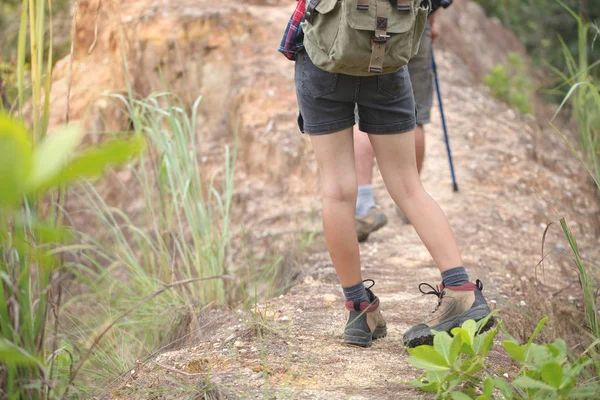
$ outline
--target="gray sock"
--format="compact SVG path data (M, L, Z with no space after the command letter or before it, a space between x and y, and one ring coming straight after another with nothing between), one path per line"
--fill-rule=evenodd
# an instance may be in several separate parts
M365 302L363 301L370 302L363 282L359 282L358 284L348 287L342 287L346 301L354 301L358 300L360 302Z
M450 286L454 287L462 285L469 282L469 278L467 273L464 267L460 266L461 267L456 267L446 271L442 272L442 280L445 287Z
M358 187L358 191L356 207L356 211L355 215L358 217L363 217L367 215L370 209L374 207L375 205L373 190L372 185L362 185Z

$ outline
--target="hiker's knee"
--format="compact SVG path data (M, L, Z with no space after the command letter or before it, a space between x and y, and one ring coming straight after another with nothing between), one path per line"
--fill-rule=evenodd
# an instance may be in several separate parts
M355 179L342 179L328 182L323 182L322 189L322 196L324 201L331 201L344 203L347 202L352 203L356 202L357 190L357 184Z

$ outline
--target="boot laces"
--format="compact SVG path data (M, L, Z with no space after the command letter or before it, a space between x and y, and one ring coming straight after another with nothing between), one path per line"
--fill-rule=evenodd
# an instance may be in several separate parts
M439 308L442 303L445 292L444 290L440 290L440 288L437 284L435 288L431 285L427 283L421 283L419 286L419 291L424 295L436 295L438 298L438 302L434 309L430 314L430 315L436 312ZM422 287L423 286L427 287L432 290L427 291L423 290Z

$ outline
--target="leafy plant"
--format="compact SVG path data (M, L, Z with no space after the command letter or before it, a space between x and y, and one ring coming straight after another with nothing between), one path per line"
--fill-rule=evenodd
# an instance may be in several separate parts
M495 66L490 71L484 78L485 83L489 86L493 95L498 98L503 100L523 113L530 113L532 110L531 102L532 90L532 84L527 75L525 64L519 54L515 53L510 53L506 62Z
M444 332L435 333L434 346L420 346L408 351L412 354L408 361L412 365L425 371L421 378L408 383L422 390L436 393L436 399L464 400L469 399L486 400L493 399L516 400L541 400L550 399L563 400L575 398L595 398L600 389L600 384L597 377L584 381L580 379L583 372L595 362L584 355L570 362L565 342L561 338L550 344L539 345L533 342L547 321L546 316L539 323L526 344L520 344L513 338L503 341L502 345L506 353L521 367L516 377L512 382L495 375L486 365L486 358L493 345L493 341L502 325L501 323L485 334L474 336L482 324L467 320L461 328L452 329L452 337Z
M56 282L61 279L61 262L51 251L55 244L67 240L69 234L56 223L55 215L46 216L43 210L43 193L57 187L68 184L85 177L90 178L100 175L108 166L122 163L141 150L143 142L138 139L111 142L75 155L82 138L81 131L77 125L68 126L34 146L27 128L20 122L0 112L0 220L0 362L4 367L0 372L1 390L11 398L37 399L44 397L61 397L68 389L68 379L55 381L52 368L55 359L60 359L65 348L54 348L47 352L48 326L55 297Z

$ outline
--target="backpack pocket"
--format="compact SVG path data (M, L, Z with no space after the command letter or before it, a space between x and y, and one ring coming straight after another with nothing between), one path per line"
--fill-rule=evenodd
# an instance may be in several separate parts
M415 25L414 30L414 34L412 50L412 56L416 56L419 50L421 39L426 27L427 22L427 18L429 14L429 9L419 6L417 10Z
M317 47L321 51L328 54L338 35L342 18L343 0L321 0L315 8L317 13L314 17L312 25L307 22L303 22L302 27L305 34L305 40L309 41Z

